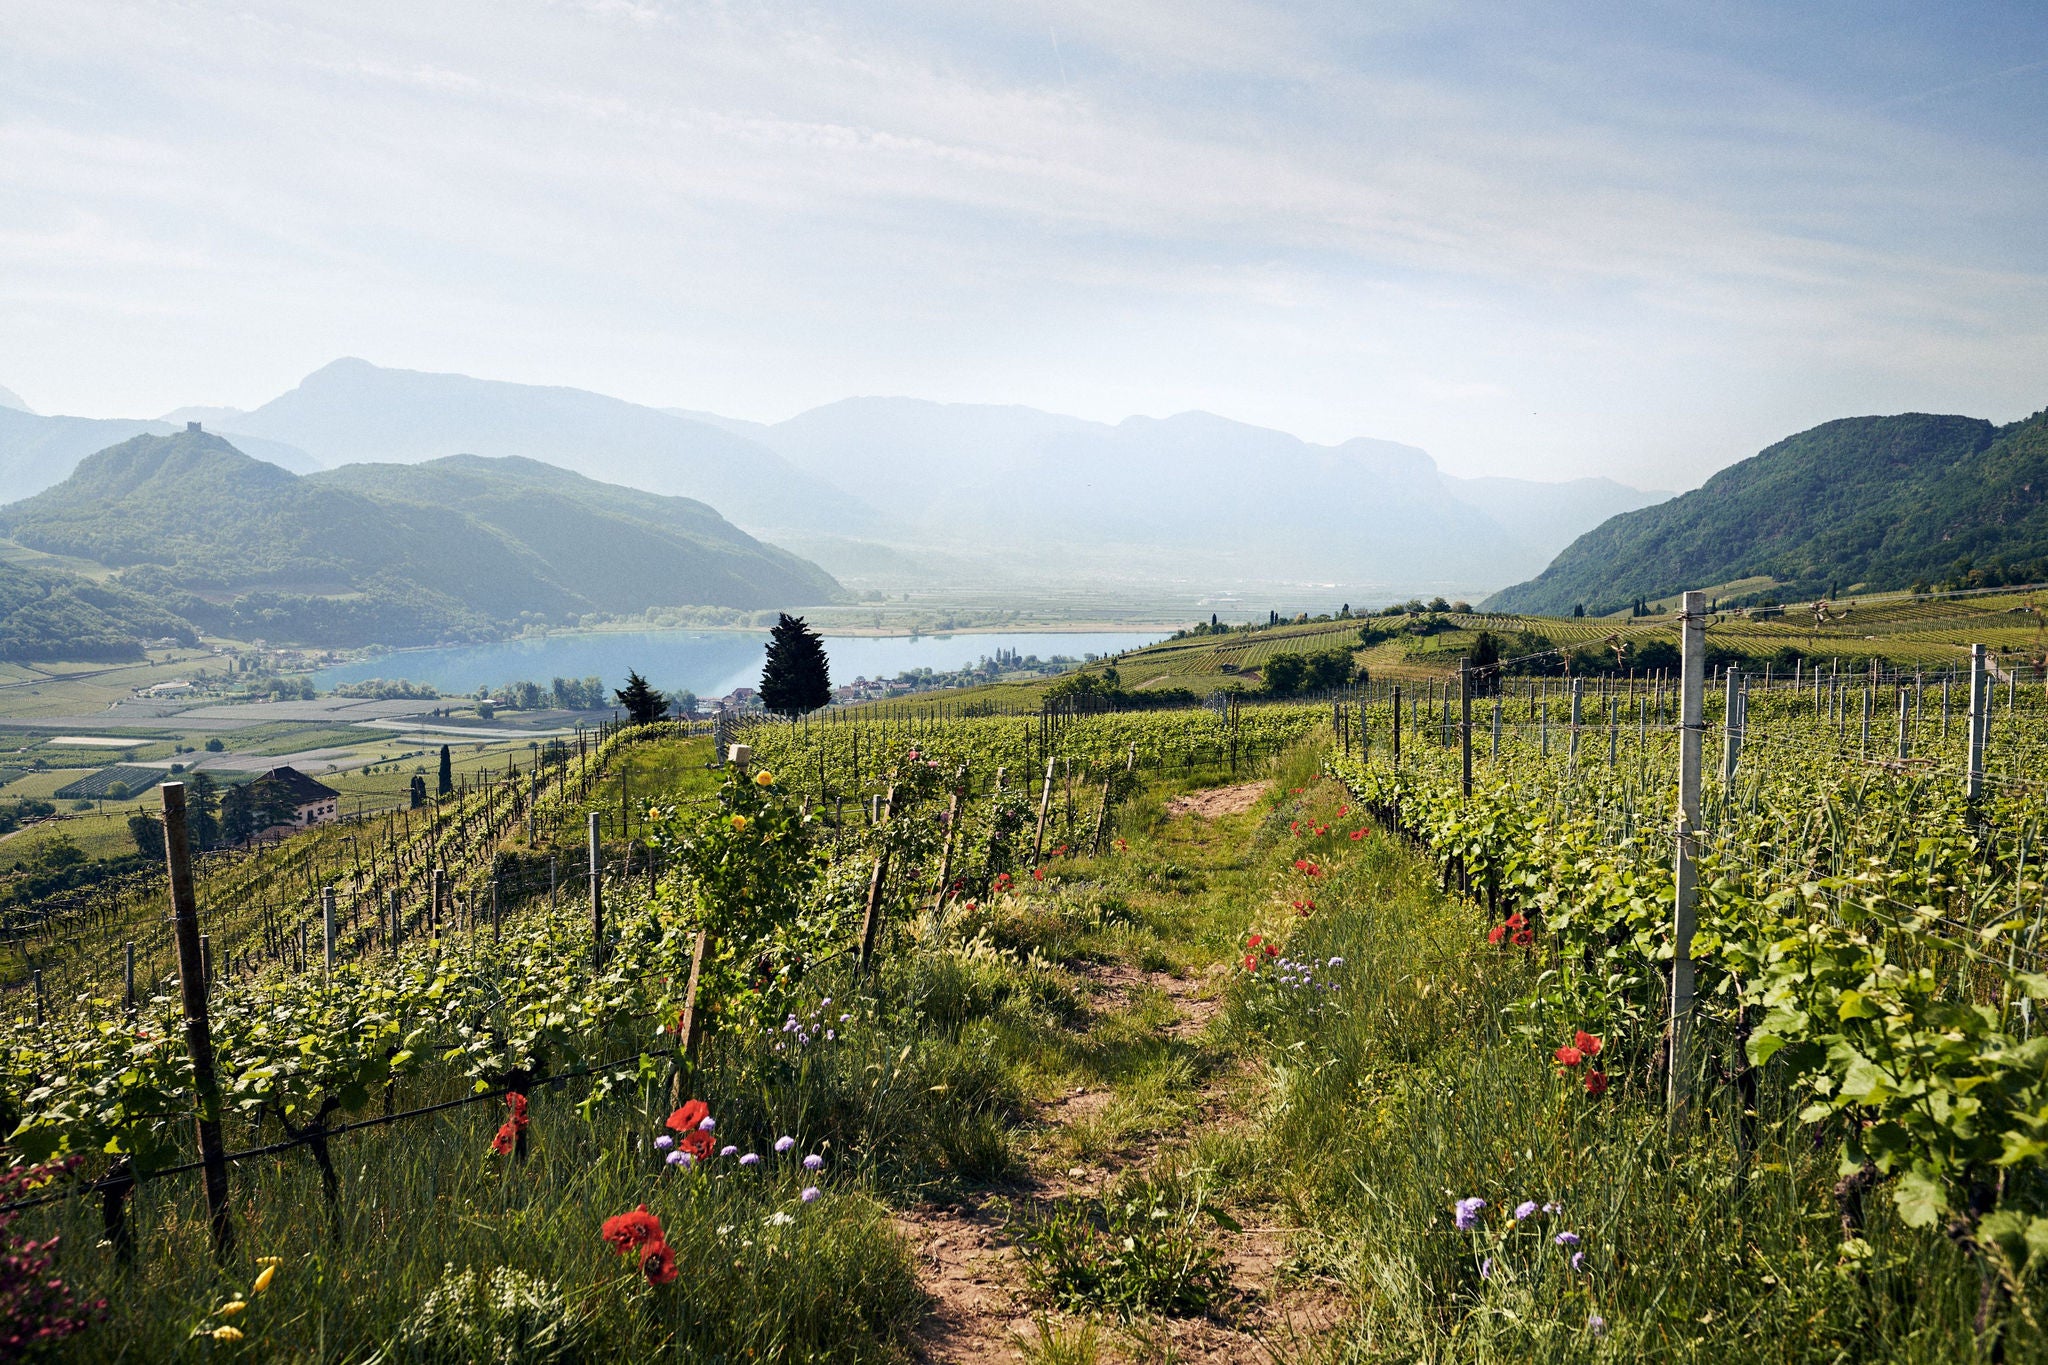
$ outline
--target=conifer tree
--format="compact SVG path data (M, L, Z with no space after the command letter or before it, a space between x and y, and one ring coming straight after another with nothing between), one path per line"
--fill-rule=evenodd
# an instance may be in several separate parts
M424 807L427 800L426 786L424 776L416 773L411 780L409 792L411 808L416 809Z
M759 689L761 702L767 710L792 718L826 706L831 698L829 663L820 637L801 619L782 614L776 626L772 628Z
M440 748L437 795L444 797L453 793L454 789L452 770L452 759L450 747L445 744Z
M614 692L615 701L626 711L631 723L644 725L659 721L666 708L666 699L663 693L654 689L635 671L629 670L626 686Z

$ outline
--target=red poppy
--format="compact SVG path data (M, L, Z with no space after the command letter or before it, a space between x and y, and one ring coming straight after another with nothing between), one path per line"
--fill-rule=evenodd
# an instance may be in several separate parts
M677 1278L678 1272L675 1254L665 1242L657 1240L647 1245L640 1255L640 1270L651 1285L664 1285L671 1283Z
M1277 957L1278 953L1277 947L1269 943L1264 946L1264 951L1269 958Z
M1601 1070L1591 1070L1585 1077L1584 1086L1586 1093L1590 1096L1598 1096L1604 1093L1608 1086L1608 1076Z
M692 1099L671 1114L665 1125L672 1130L681 1133L695 1132L709 1113L708 1104L698 1099Z
M1488 935L1488 940L1491 945L1499 945L1509 930L1509 926L1504 923L1492 928Z
M1263 940L1261 935L1257 934L1253 934L1249 937L1248 946L1253 947L1259 946Z
M664 1239L658 1218L648 1212L645 1205L639 1205L636 1210L607 1219L602 1226L601 1235L621 1255L629 1254L650 1243L659 1243Z
M1354 841L1362 840L1366 832L1363 828L1351 832L1349 837Z
M1053 849L1051 855L1053 857L1063 856L1067 851L1068 846L1063 844Z
M1527 947L1533 945L1535 936L1532 930L1522 929L1512 935L1512 942L1517 946Z
M1032 874L1034 879L1043 882L1045 874L1043 868L1034 868Z
M1299 821L1291 821L1289 827L1291 833L1299 834Z
M1582 1030L1576 1030L1572 1045L1589 1057L1599 1055L1603 1047L1603 1043L1601 1039Z
M1584 1054L1574 1046L1567 1045L1557 1048L1554 1052L1554 1056L1557 1062L1568 1068L1578 1066L1584 1059Z
M1307 901L1299 902L1296 907L1302 917L1306 917L1316 908L1316 904L1312 899Z
M522 1093L508 1093L507 1098L511 1113L509 1124L516 1132L523 1132L529 1123L528 1108L528 1100Z
M1506 923L1511 930L1519 930L1526 927L1526 920L1523 914L1517 910L1509 916Z
M1294 868L1298 871L1306 871L1310 864L1303 860L1296 859L1293 864Z
M677 1149L688 1154L695 1160L701 1161L711 1157L716 1148L716 1141L713 1133L699 1130L685 1135L678 1140Z
M1348 804L1339 807L1336 813L1338 818L1342 818L1348 814L1350 809Z
M1304 792L1304 788L1290 788L1290 794L1301 794Z
M507 1155L515 1150L518 1134L513 1124L509 1120L498 1129L491 1142L492 1151L499 1155Z
M1244 967L1249 971L1256 971L1258 963L1257 955L1247 954L1244 960Z

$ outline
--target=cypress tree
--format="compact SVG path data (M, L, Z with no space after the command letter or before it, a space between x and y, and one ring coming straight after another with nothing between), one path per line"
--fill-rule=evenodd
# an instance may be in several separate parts
M769 711L792 718L826 706L832 697L828 660L820 637L810 629L802 618L793 618L784 613L771 631L759 689L762 705Z
M453 793L454 787L452 772L452 759L450 747L445 744L440 748L437 795L445 797Z
M427 800L426 785L424 776L416 773L411 780L409 792L411 808L416 809L424 807Z
M660 720L666 707L666 699L663 693L654 689L635 671L629 670L626 687L614 692L615 700L626 711L631 722L635 724L647 724Z

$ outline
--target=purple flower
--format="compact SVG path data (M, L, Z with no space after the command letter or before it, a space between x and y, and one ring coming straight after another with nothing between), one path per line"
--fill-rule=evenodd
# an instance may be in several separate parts
M813 1202L822 1194L818 1187L812 1186L804 1189L801 1193L800 1198L805 1203Z
M714 1118L707 1116L702 1120L698 1126L700 1131L710 1132L714 1130L716 1125Z
M1586 1257L1584 1251L1575 1251L1570 1258L1571 1268L1576 1272L1584 1272L1586 1268Z
M1535 1201L1525 1201L1516 1207L1514 1211L1514 1216L1517 1221L1525 1220L1537 1212L1538 1206Z
M803 1160L803 1165L805 1169L812 1171L820 1170L824 1164L823 1156L816 1154L809 1154Z
M1458 1200L1455 1205L1454 1222L1458 1230L1469 1231L1479 1225L1479 1211L1487 1206L1487 1201L1477 1196Z
M1547 1214L1560 1212L1562 1207L1561 1203L1547 1202L1542 1207L1542 1212Z
M1604 1336L1607 1329L1606 1319L1595 1314L1589 1316L1587 1323L1588 1330L1596 1337Z
M829 1028L825 1032L825 1039L828 1041L834 1041L836 1037L835 1031Z
M1341 968L1344 964L1344 959L1340 956L1329 959L1328 966L1331 968Z
M728 1145L721 1149L719 1155L722 1157L730 1157L736 1154L738 1150L736 1146Z
M684 1166L690 1164L692 1159L688 1153L679 1151L671 1151L666 1158L667 1163L673 1166Z
M1553 1239L1555 1244L1561 1246L1578 1246L1581 1240L1575 1232L1565 1231L1557 1234Z
M1489 1257L1482 1261L1479 1272L1483 1280L1490 1280L1494 1265L1493 1258Z
M850 1022L852 1016L848 1013L844 1013L839 1016L838 1022L843 1023Z
M666 1134L662 1134L654 1139L653 1145L657 1150L666 1151L673 1146L673 1138Z
M761 1159L759 1155L755 1153L750 1152L740 1157L739 1162L742 1166L749 1167L758 1165Z
M774 1145L775 1152L779 1154L786 1153L796 1145L794 1138L786 1135L777 1139Z

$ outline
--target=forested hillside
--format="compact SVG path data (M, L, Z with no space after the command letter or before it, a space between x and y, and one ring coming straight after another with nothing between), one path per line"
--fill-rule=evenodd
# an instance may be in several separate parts
M1563 614L1582 604L1595 615L1690 588L1765 576L1777 586L1759 590L1789 597L1931 585L1963 587L2048 578L2048 411L2004 427L1969 417L1918 414L1842 419L1799 433L1718 474L1699 489L1663 504L1616 516L1576 540L1537 578L1498 593L1484 605L1493 610Z
M141 658L144 641L170 637L187 646L198 643L192 625L140 594L121 587L100 584L57 570L33 568L0 562L0 661L23 662L44 660L119 661Z
M312 479L248 457L220 437L191 430L168 437L142 435L87 458L65 483L0 511L0 530L30 548L93 560L122 570L122 581L207 630L328 645L399 644L493 635L523 621L560 622L594 612L629 613L663 605L711 605L758 609L828 599L838 588L821 570L745 536L702 504L611 489L530 463L474 460L418 471L373 469Z

